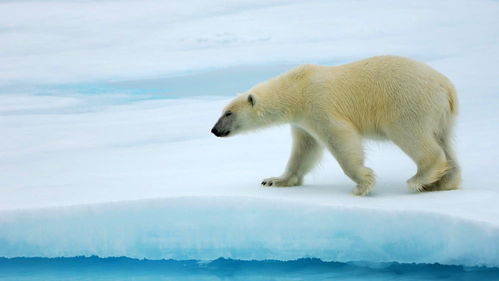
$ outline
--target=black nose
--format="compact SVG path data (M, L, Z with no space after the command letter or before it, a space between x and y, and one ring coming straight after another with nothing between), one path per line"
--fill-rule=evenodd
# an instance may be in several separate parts
M217 129L215 127L211 130L211 134L212 133L216 136L220 136L220 135Z

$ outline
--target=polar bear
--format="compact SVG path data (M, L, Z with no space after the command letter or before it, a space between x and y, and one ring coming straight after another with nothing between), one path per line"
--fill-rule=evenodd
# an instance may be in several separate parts
M318 161L324 147L336 158L345 174L357 184L354 195L367 195L375 183L373 170L364 166L364 155L361 138L388 139L400 147L417 165L417 173L407 181L409 189L415 192L458 189L460 182L460 170L451 145L452 128L457 112L457 101L456 92L452 84L446 77L427 65L410 59L396 56L378 56L338 66L302 65L274 78L256 85L248 91L240 95L227 105L211 132L219 137L231 136L242 132L279 124L291 124L293 140L292 152L285 171L280 177L267 178L261 182L265 186L293 186L302 184L304 175L311 170Z

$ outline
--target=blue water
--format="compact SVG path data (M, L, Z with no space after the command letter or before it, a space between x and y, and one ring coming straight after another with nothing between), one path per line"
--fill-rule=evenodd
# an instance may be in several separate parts
M0 93L34 93L38 95L55 95L59 96L70 95L84 95L88 96L109 95L126 95L129 101L164 98L179 98L209 96L226 96L231 97L248 89L259 82L267 80L293 67L295 65L273 65L269 66L242 66L219 69L208 70L200 72L184 73L169 77L151 78L117 81L96 81L75 83L55 84L45 84L29 85L21 84L9 85L0 87Z
M411 280L499 280L499 269L477 268L468 268L460 266L403 264L394 263L371 265L351 264L332 262L324 262L317 259L302 259L294 261L244 261L225 259L219 259L211 262L163 260L156 261L121 258L75 257L77 258L16 258L10 259L0 258L0 280L52 281L61 280L91 280L95 281L114 280L221 280L319 280Z
M181 73L169 77L149 78L130 80L108 81L94 81L74 83L50 84L24 84L0 85L0 95L5 94L24 96L51 97L67 97L79 100L77 104L57 108L57 114L91 112L98 111L105 107L120 105L148 100L209 97L232 97L247 90L259 82L267 80L293 67L293 65L273 65L271 66L242 66L208 70L199 72ZM0 116L6 114L53 114L53 109L49 107L37 108L26 108L22 105L20 110L6 108L0 111Z

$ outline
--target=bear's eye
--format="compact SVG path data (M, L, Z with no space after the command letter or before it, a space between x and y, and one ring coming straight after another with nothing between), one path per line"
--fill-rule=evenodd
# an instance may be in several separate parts
M224 115L226 117L230 116L231 114L232 116L232 112L231 111L227 111Z
M247 99L247 101L252 105L250 106L254 106L255 102L253 96L250 94Z

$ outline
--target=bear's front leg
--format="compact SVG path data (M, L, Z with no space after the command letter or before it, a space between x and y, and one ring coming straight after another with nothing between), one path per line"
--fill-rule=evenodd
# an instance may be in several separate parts
M302 184L304 175L310 171L313 168L320 158L322 150L321 146L314 137L301 128L296 126L292 126L293 147L291 155L284 173L281 177L275 177L264 179L261 184L265 186L286 187L300 185Z
M352 193L358 196L363 196L367 195L375 184L375 177L373 172L371 169L364 166L364 156L361 139L360 135L353 126L346 122L336 121L338 122L332 122L333 124L328 130L323 132L325 142L327 143L329 149L336 159L347 176L358 184Z

